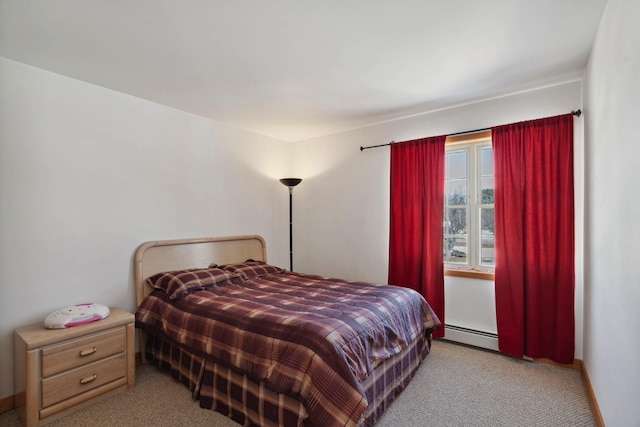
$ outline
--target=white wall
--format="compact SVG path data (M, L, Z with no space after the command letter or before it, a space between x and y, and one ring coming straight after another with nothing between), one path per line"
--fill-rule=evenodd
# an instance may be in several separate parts
M386 282L388 241L389 149L383 148L360 151L358 147L485 127L565 113L581 106L581 85L579 81L386 123L291 145L215 123L209 120L0 58L0 359L0 398L13 394L13 328L42 320L47 313L72 302L96 301L134 310L134 292L131 279L131 257L138 243L153 239L256 233L267 239L270 262L287 267L287 191L276 179L285 176L298 176L305 179L294 191L294 270L382 283ZM582 355L582 200L583 196L582 119L576 119L576 224L577 228L576 299L576 358ZM487 329L491 323L492 306L475 319L465 318L463 326ZM470 281L447 277L447 293L459 294ZM469 298L446 308L455 320L457 313L464 313L476 298ZM491 304L492 282L477 281L478 291Z
M640 310L640 275L637 264L640 253L640 201L637 187L640 180L640 53L640 27L637 22L640 12L640 3L636 0L609 0L595 41L586 75L584 88L586 125L585 131L587 183L586 222L586 245L585 323L584 362L606 426L640 426L640 421Z
M489 333L497 334L497 326L495 308L495 302L494 281L490 280L481 280L469 278L452 276L445 276L445 313L447 325L457 326Z
M8 60L0 59L0 399L13 394L13 329L22 325L42 321L48 313L69 304L93 301L135 310L132 276L132 254L140 243L150 240L238 234L259 234L266 238L269 260L275 264L287 266L287 192L276 179L290 173L289 144L217 124L209 120Z
M359 147L475 129L567 113L581 107L581 81L568 83L376 125L294 144L294 162L296 174L305 180L294 190L294 239L295 253L294 270L381 283L387 280L389 218L389 151L387 147L360 151ZM445 312L451 312L453 320L460 326L495 332L493 281L471 280L478 289L466 299L447 298ZM583 242L583 127L581 117L575 120L576 230L576 358L582 358ZM447 296L464 294L471 281L454 277L446 277L445 284ZM468 316L473 311L478 316Z

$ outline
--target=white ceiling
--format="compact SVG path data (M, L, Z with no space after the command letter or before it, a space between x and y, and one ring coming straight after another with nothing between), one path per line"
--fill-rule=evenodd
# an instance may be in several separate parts
M286 141L296 141L581 77L607 0L325 0L317 2L297 0L0 0L0 55L24 63Z

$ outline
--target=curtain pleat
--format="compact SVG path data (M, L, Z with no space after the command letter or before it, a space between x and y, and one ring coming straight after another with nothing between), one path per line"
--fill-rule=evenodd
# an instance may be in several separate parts
M445 135L391 144L391 172L390 179L391 197L388 283L411 288L421 293L429 303L441 322L441 326L432 335L437 338L444 336L444 283L443 260L443 231L444 189Z

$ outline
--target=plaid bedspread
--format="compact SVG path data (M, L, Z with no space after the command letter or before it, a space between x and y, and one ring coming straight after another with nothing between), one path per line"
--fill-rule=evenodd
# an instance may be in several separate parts
M264 381L271 390L291 396L303 402L314 426L344 426L355 425L368 404L360 383L379 363L399 352L420 334L428 334L441 323L422 296L409 289L385 285L381 286L289 272L268 274L195 292L175 301L170 301L164 292L157 290L147 297L136 312L136 326L149 333L162 336L198 355L215 360L243 373L257 381Z

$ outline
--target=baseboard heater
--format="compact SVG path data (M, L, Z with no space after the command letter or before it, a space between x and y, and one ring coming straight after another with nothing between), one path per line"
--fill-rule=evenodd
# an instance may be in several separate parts
M465 344L488 349L491 350L498 351L498 341L497 334L473 329L453 325L445 324L445 334L444 339Z

